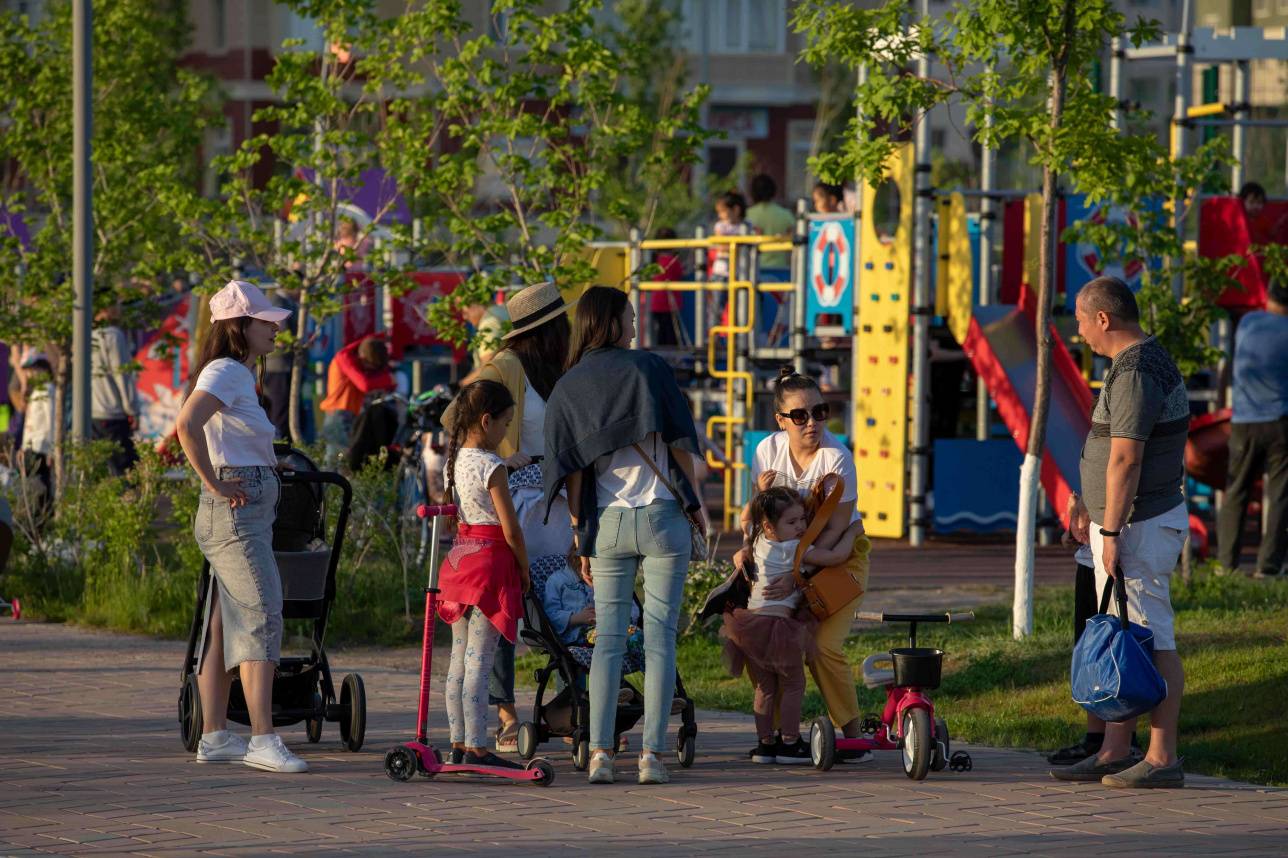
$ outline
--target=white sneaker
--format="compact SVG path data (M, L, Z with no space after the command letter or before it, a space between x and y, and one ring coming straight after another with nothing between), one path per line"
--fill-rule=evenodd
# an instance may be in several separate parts
M669 782L669 774L665 766L655 754L647 753L639 757L639 765L638 784L664 784Z
M242 762L247 752L247 745L246 740L234 733L225 730L222 744L212 744L203 738L199 743L196 758L197 763L223 763Z
M589 766L588 783L593 784L614 784L614 757L602 751L593 754Z
M309 771L307 763L292 753L284 744L279 736L275 733L261 739L263 745L256 747L253 743L247 746L243 762L248 766L268 771L283 773L301 773Z

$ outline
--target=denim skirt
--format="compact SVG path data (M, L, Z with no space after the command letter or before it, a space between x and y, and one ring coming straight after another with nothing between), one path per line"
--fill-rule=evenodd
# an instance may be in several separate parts
M198 673L205 654L214 592L217 586L222 617L224 666L231 671L244 661L280 661L280 648L283 626L281 581L272 548L272 533L280 491L280 481L275 469L263 466L251 467L221 467L218 474L220 480L238 480L248 499L246 505L232 508L227 499L202 491L194 524L196 542L211 566L212 574L199 652Z

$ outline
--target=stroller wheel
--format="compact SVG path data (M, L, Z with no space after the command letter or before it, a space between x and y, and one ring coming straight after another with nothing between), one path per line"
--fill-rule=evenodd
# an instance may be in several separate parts
M681 767L685 768L689 768L694 764L696 753L696 737L693 735L686 735L685 729L681 728L677 734L677 758Z
M526 721L519 724L516 741L518 755L525 760L531 760L535 755L538 744L536 726L531 722Z
M180 692L178 703L178 715L182 740L186 750L195 753L200 741L203 719L196 674L190 672L186 677Z
M405 782L411 780L416 773L418 768L416 754L408 748L400 745L395 747L388 751L385 757L385 772L390 779Z
M580 771L587 771L590 757L589 739L582 738L575 743L572 755L572 760L575 770Z
M365 736L366 704L364 684L360 676L354 672L345 676L341 687L340 702L341 711L340 728L342 741L349 751L356 752L362 747Z
M319 742L322 736L324 715L324 711L322 699L320 695L315 693L313 703L313 712L318 713L317 717L306 719L306 734L307 738L310 743L315 743Z
M529 762L526 767L528 770L536 769L541 772L541 777L533 781L537 786L548 787L553 784L555 777L555 771L552 765L547 761L543 759L534 759Z

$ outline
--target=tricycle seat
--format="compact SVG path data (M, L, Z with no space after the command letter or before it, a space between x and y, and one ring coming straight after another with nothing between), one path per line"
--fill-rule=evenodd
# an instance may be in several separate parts
M889 652L871 654L864 662L862 668L863 677L866 687L873 689L891 685L894 681L893 658Z

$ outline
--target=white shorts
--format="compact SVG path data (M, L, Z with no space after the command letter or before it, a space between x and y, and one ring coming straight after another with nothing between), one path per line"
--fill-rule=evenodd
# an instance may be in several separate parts
M1154 633L1154 650L1159 651L1175 650L1174 616L1170 598L1170 579L1179 559L1188 526L1188 515L1185 505L1181 504L1166 513L1124 526L1119 537L1119 563L1125 575L1129 620L1149 629ZM1102 560L1105 537L1100 535L1100 525L1093 522L1090 529L1090 543L1094 557L1097 599L1101 598L1108 578ZM1118 614L1112 597L1109 606L1109 613Z

